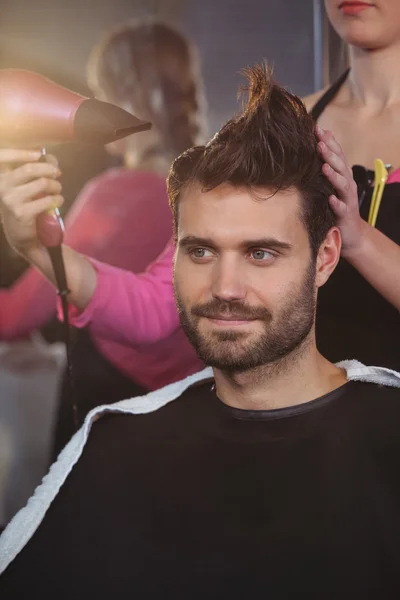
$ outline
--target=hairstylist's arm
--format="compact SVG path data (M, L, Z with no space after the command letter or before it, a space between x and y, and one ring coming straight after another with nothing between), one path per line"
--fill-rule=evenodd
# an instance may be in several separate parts
M342 238L342 256L355 267L366 280L389 302L400 312L400 247L381 232L362 219L359 212L357 188L353 178L352 169L348 166L341 147L330 131L324 131L318 125L316 131L319 141L318 148L324 161L323 172L335 188L338 196L331 196L329 200L332 208L336 215Z
M54 286L56 284L51 263L46 250L40 243L36 235L36 219L38 215L56 206L60 207L63 203L60 184L56 179L60 174L57 166L51 162L36 162L41 157L39 153L22 150L0 149L1 164L7 164L8 168L2 168L0 175L0 208L5 233L10 245L40 271ZM80 310L84 309L89 302L96 288L96 270L87 259L70 248L62 247L66 267L68 283L70 291L69 301ZM14 167L24 161L32 161L20 166Z
M67 300L78 310L70 312L71 322L79 328L90 324L92 332L100 337L127 345L140 346L154 343L165 338L180 326L172 288L172 268L173 246L171 242L162 254L144 273L137 274L88 259L65 245L63 249L68 286L71 291ZM6 235L11 245L30 262L55 286L52 267L46 249L37 241L35 221L38 215L55 205L61 206L63 201L60 195L61 186L55 179L58 175L57 169L47 163L32 163L0 175L0 204ZM25 155L19 150L17 163L23 160L37 160L38 156ZM4 151L9 153L10 163L14 151ZM35 199L38 195L43 196L39 201Z

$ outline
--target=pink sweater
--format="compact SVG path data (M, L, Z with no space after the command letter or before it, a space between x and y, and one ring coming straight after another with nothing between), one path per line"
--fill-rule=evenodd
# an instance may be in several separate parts
M109 349L113 351L113 356L109 358L119 369L144 386L153 390L196 372L204 367L181 329L173 294L172 281L172 268L173 246L170 242L161 256L143 273L137 274L117 268L89 259L97 270L98 278L96 290L89 304L83 312L78 312L76 308L70 305L69 312L70 322L77 327L88 326L102 353L107 356Z
M388 175L387 184L394 183L400 183L400 168L398 169L397 169Z
M135 329L135 319L130 323L121 321L122 309L117 309L119 325L113 323L109 329L105 326L98 327L96 306L100 306L102 297L107 305L109 297L119 306L123 297L117 292L121 286L114 281L109 288L110 273L120 274L116 279L120 282L121 274L145 282L144 288L149 289L154 275L142 273L146 268L160 253L171 238L172 223L164 179L154 174L121 169L112 169L92 180L83 190L66 220L65 243L80 252L102 262L95 263L99 271L99 285L90 306L76 322L77 327L89 323L94 342L102 354L122 372L146 388L155 389L182 378L203 367L179 327L171 289L171 276L165 284L165 298L158 297L160 304L171 305L175 312L175 324L157 345L149 346L149 342L158 340L158 336L149 324L141 327L142 334L141 341L147 344L147 348L135 349L133 342L128 344L124 336L114 336L114 327ZM0 290L0 339L11 340L29 335L31 331L43 326L56 311L56 295L53 287L35 269L30 269L8 290ZM95 307L93 320L87 317L91 306ZM107 316L109 305L101 316L102 322Z
M73 325L80 328L90 325L91 331L96 337L105 338L111 341L142 349L164 341L181 329L173 292L172 279L172 271L174 248L171 240L161 254L143 273L138 274L116 268L87 257L96 269L98 277L96 289L85 311L79 312L73 305L69 306L69 316Z

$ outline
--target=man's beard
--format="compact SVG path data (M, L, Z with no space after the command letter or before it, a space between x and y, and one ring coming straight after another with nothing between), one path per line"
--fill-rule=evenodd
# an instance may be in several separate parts
M264 306L252 307L239 301L223 301L215 297L209 303L194 305L189 313L185 307L176 285L174 286L176 301L183 330L200 358L205 364L227 372L242 372L265 365L276 364L298 351L303 345L313 327L315 316L315 283L316 267L313 260L301 285L291 291L286 298L285 304L277 309L275 317ZM240 331L235 327L220 331L216 330L203 335L199 329L199 317L219 318L223 317L239 320L257 319L263 326L263 331L257 334Z

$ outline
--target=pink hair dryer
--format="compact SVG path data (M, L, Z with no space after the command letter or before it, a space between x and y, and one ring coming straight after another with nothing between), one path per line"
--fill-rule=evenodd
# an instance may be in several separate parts
M103 145L150 128L151 124L137 118L126 111L114 105L94 99L90 99L69 90L34 72L17 69L2 69L0 73L0 144L4 147L41 147L45 157L44 145L49 144L57 144L78 141L86 143ZM39 217L37 221L38 237L43 244L49 248L62 244L64 227L59 213L56 209Z

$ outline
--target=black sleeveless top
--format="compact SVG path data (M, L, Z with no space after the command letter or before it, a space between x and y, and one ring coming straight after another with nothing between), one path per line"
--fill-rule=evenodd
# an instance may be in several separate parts
M328 281L319 291L316 331L318 347L322 354L332 361L347 359L356 359L368 365L384 366L400 371L400 313L388 302L344 259L340 259L337 268ZM388 237L400 245L400 183L386 184L377 220L376 227ZM358 186L361 216L367 221L372 195L373 187L360 180L360 168L353 167L354 176ZM327 91L310 111L314 118L318 119L326 107L336 95L348 76L348 69ZM374 173L368 170L369 180L373 180Z

